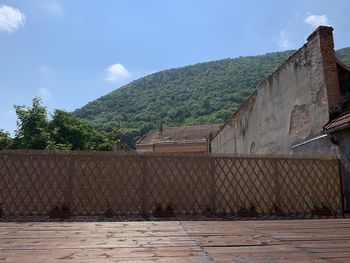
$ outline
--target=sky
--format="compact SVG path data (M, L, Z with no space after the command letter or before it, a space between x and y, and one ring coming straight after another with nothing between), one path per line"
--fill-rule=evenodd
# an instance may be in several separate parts
M350 0L295 0L291 1L279 0L263 1L239 0L123 0L12 0L4 1L0 0L0 128L14 134L16 127L16 116L13 105L30 105L33 97L40 97L50 111L57 108L72 111L99 97L104 95L135 79L158 71L212 60L262 54L301 47L310 33L319 25L330 25L334 27L335 49L350 47L349 20Z

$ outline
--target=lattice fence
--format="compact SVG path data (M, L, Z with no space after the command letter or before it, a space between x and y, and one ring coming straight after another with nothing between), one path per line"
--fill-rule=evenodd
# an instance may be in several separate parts
M338 160L333 158L294 158L211 156L205 155L116 155L112 153L79 153L35 152L1 151L0 156L0 201L6 214L16 215L21 214L45 214L57 204L66 203L75 214L100 214L110 208L118 214L150 214L159 203L164 207L171 203L177 213L191 214L203 211L208 207L216 213L235 213L242 207L255 206L258 213L269 214L277 207L285 213L309 213L314 204L326 204L333 212L342 213L341 187Z

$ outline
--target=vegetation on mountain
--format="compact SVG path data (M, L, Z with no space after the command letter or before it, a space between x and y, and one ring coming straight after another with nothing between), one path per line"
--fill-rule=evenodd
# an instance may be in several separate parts
M349 66L350 68L350 47L346 47L348 48L345 48L337 50L336 55L337 53L337 58L343 63Z
M108 133L115 127L121 128L124 141L133 146L138 139L150 130L155 129L161 124L165 126L173 126L199 124L217 124L224 123L228 118L249 96L259 83L263 80L288 58L294 51L268 53L260 56L241 57L233 59L226 59L198 64L167 70L152 74L134 81L116 90L89 103L85 106L76 110L73 115L85 119L97 129ZM350 48L345 48L336 52L341 61L350 65Z

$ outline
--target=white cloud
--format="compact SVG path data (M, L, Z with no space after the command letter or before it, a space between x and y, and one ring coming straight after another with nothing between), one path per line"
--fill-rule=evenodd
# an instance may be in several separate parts
M5 5L0 5L0 31L12 32L16 30L25 23L25 16L19 9Z
M293 45L292 44L290 41L290 39L286 29L282 29L279 33L278 45L284 50L286 50L291 49Z
M52 1L47 2L45 6L46 11L53 14L59 14L63 12L63 8L61 4L60 2L59 4L59 2L55 0L50 0Z
M309 14L304 20L304 22L312 26L313 28L317 28L317 27L322 25L323 26L330 26L329 20L326 15L315 15Z
M127 78L131 76L131 74L123 65L118 63L119 64L114 64L105 69L106 75L105 80L109 82L116 82Z
M52 96L48 89L44 87L43 87L38 90L39 94L39 96L43 99L50 99Z

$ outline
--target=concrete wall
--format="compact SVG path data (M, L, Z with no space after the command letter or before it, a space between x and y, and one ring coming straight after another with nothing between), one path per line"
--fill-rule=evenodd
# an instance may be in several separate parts
M320 155L324 154L335 155L339 156L339 151L338 146L331 142L330 135L324 135L324 137L320 137L315 139L316 140L307 141L303 143L291 147L291 153L294 155Z
M342 183L344 199L344 206L346 211L350 211L350 130L349 128L347 129L341 130L331 135L335 137L335 138L339 147L340 165L341 169Z
M212 152L217 153L262 154L292 154L291 146L295 145L318 136L322 133L323 127L329 120L329 112L338 102L340 98L339 85L332 33L333 29L329 27L320 27L310 35L306 44L293 55L277 70L269 77L259 85L253 94L221 129L212 142ZM329 151L318 150L329 155Z

